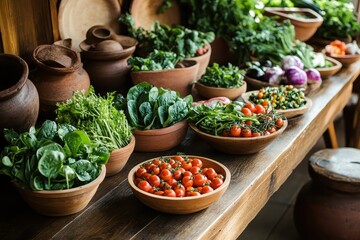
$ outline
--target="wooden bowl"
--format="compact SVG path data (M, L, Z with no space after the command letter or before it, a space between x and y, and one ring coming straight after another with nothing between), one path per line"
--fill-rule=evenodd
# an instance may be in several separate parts
M321 68L317 68L317 69L321 75L322 79L329 77L335 74L342 68L342 64L338 61L335 59L331 57L327 56L326 59L328 61L332 63L333 65L331 67Z
M301 41L305 41L309 39L314 35L316 31L321 25L323 21L323 17L311 9L307 8L293 8L271 7L265 7L264 10L264 14L268 16L277 16L279 21L290 20L291 24L294 25L295 31L295 38ZM302 18L291 15L292 14L301 14L307 16L307 18Z
M204 54L203 55L190 58L185 58L185 60L191 60L195 61L199 63L199 66L198 71L196 76L196 80L199 80L201 77L206 71L206 69L209 64L212 50L210 45L208 45L208 51Z
M234 100L239 97L242 93L246 92L247 86L246 82L244 80L244 84L240 87L232 88L226 88L210 87L203 84L198 81L194 84L198 92L201 96L209 99L215 97L226 97L232 100Z
M144 130L134 130L133 135L135 136L136 142L135 147L135 151L140 152L154 152L165 151L170 149L180 144L185 137L188 129L188 124L186 120L177 123L169 127L160 129Z
M50 190L32 191L28 189L21 188L17 185L15 185L19 193L26 203L35 211L43 215L50 216L64 216L74 214L79 212L85 208L88 204L95 194L100 184L104 179L106 174L106 169L103 165L100 175L96 179L89 183L78 187L64 190Z
M303 106L299 108L282 110L283 109L273 109L277 112L282 114L283 115L288 119L290 119L300 115L302 115L309 110L309 109L312 105L312 101L310 98L306 97L305 96L306 102L307 103ZM242 94L241 96L245 103L246 102L250 102L252 103L249 99L250 95L253 93L257 94L258 92L258 90L254 90L256 91L250 91Z
M184 68L166 69L162 70L148 71L141 71L131 72L131 76L132 82L135 85L142 82L147 82L157 87L161 87L166 89L170 89L179 92L181 97L185 97L191 93L191 88L192 84L195 80L198 72L199 65L196 61L191 60L187 61L182 61L185 66Z
M206 133L200 130L192 123L189 124L191 129L203 140L209 144L210 146L219 151L229 154L249 154L256 153L262 150L268 146L273 141L283 133L289 123L286 119L283 126L280 129L273 133L269 135L256 137L244 138L246 137L229 137L217 136Z
M358 62L356 61L360 60L360 54L353 54L355 55L350 55L338 56L330 55L330 57L336 60L342 64L344 66L348 66L352 64L353 63Z
M128 175L128 181L133 192L136 197L143 203L149 207L162 212L174 214L187 214L197 212L204 209L208 207L219 199L224 193L227 189L230 183L231 178L231 174L229 170L222 164L214 160L207 158L199 156L187 156L193 158L199 158L203 163L203 167L212 167L217 172L222 174L225 178L223 184L212 192L198 196L180 197L173 197L159 196L154 194L148 193L138 188L134 183L135 173L140 166L144 163L153 160L153 158L137 165L132 169L130 171Z
M109 160L107 164L106 165L106 177L112 176L120 172L123 168L127 162L130 156L134 150L135 144L135 138L136 137L132 136L130 143L122 148L116 149L111 152Z

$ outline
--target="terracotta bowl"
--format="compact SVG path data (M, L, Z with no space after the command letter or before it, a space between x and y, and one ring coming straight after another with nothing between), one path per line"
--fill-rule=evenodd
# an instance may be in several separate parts
M142 82L147 82L157 87L162 87L166 89L170 89L179 92L181 97L185 97L191 93L191 89L192 83L196 80L196 76L198 71L199 65L196 61L190 60L188 61L183 61L182 64L186 67L182 68L169 69L152 71L143 71L131 72L131 76L132 82L135 85Z
M312 101L310 98L306 97L305 96L306 102L307 103L303 106L299 108L294 109L280 110L275 109L276 111L276 112L280 113L286 117L288 119L290 119L300 115L302 115L309 110L312 105ZM246 102L251 102L249 99L250 95L253 93L257 94L259 92L256 90L254 91L250 91L242 94L241 96L245 103Z
M332 63L333 65L334 66L323 68L317 68L317 69L321 75L322 79L329 77L335 74L341 69L342 65L340 62L331 57L328 57L327 55L326 60Z
M295 26L295 38L301 41L305 41L309 39L314 35L316 31L321 25L323 21L323 17L311 9L307 8L291 8L271 7L267 7L263 9L266 16L277 16L279 21L290 20L291 24ZM303 18L297 17L291 14L301 14L307 16L307 18Z
M106 174L106 169L104 165L100 174L96 179L89 183L79 187L63 190L52 190L32 191L28 189L23 189L15 184L16 187L19 193L26 203L35 211L40 214L48 216L64 216L74 214L79 212L83 210L88 204L95 194L100 184L104 179Z
M342 64L344 66L348 66L352 64L353 63L358 62L356 61L360 60L360 54L357 54L353 55L349 55L339 56L335 56L331 55L330 57L336 60Z
M128 177L128 181L133 192L136 197L143 203L149 207L162 212L174 214L187 214L197 212L204 209L208 207L219 199L224 193L227 189L230 183L231 177L231 173L225 166L218 162L214 160L207 158L199 156L188 156L191 158L199 158L203 163L203 167L210 167L214 168L216 172L223 174L225 179L222 185L218 188L212 192L198 196L185 197L179 198L160 196L154 194L148 193L140 189L134 184L135 174L136 170L140 167L140 165L153 159L151 159L137 165L129 172Z
M109 161L106 165L106 177L112 176L120 172L123 168L127 162L130 156L134 150L135 144L135 137L133 136L129 144L126 146L122 148L113 150L110 155Z
M192 123L189 124L191 129L204 141L212 147L217 150L229 154L250 154L259 152L265 148L278 137L281 135L286 128L289 122L285 119L283 127L276 131L276 132L269 135L263 136L246 138L242 137L231 137L215 136L204 132L200 130Z
M144 130L134 130L132 134L136 137L135 151L140 152L154 152L165 151L170 149L180 144L185 137L188 129L188 124L186 120L177 123L169 127L160 129Z
M208 51L204 54L200 56L189 58L184 59L187 60L193 60L199 63L199 66L195 81L196 80L199 80L204 73L205 73L206 69L209 64L212 50L210 45L208 45Z
M209 99L215 97L226 97L232 100L234 100L239 97L242 93L246 92L247 86L246 82L244 80L244 84L240 87L234 88L226 88L210 87L203 84L198 81L194 84L198 92L201 96Z

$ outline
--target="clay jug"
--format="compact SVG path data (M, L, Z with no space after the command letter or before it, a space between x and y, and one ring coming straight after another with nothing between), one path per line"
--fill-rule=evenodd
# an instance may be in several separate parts
M18 132L28 131L31 126L35 125L38 117L39 107L39 98L37 90L32 82L28 78L29 71L27 63L21 58L17 56L9 54L0 54L0 136L0 149L4 146L3 129L6 128L12 128Z
M90 76L91 82L96 92L102 94L115 91L125 95L131 86L130 67L127 63L128 58L130 58L136 49L137 41L133 38L127 36L117 35L104 26L94 26L87 31L87 39L80 43L81 55L84 62L84 67Z
M56 103L65 102L72 97L74 91L88 91L90 84L89 74L82 68L81 59L79 53L67 47L53 44L54 45L39 45L33 52L32 56L35 63L36 67L32 74L33 81L39 93L40 101L40 115L49 119L53 119L55 116L54 110L56 109Z
M298 194L294 209L294 215L295 225L303 239L330 240L356 240L360 239L360 229L358 225L360 221L360 149L340 148L338 149L327 149L316 152L310 159L309 166L309 171L312 181L305 184Z

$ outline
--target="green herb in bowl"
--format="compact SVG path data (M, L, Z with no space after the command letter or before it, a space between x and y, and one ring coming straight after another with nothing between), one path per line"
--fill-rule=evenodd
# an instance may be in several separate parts
M199 82L204 85L211 87L226 88L234 88L241 87L244 83L244 70L240 70L237 66L234 66L231 64L229 62L227 66L219 66L219 64L215 63L210 67L207 67L206 70L205 75L204 73L199 81Z
M178 60L176 54L172 52L157 50L152 51L147 57L144 58L140 57L132 57L128 59L128 63L131 67L131 71L135 72L138 71L150 71L168 69L174 69L176 64Z

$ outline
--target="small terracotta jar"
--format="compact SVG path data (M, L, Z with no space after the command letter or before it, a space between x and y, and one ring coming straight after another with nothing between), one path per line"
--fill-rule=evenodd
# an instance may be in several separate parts
M3 128L13 129L19 132L28 131L30 127L35 125L38 117L39 107L39 98L37 90L32 82L28 78L29 71L27 63L21 58L17 56L9 54L0 54L0 133L0 150L4 145Z
M90 84L89 74L82 68L81 59L79 53L69 48L63 46L52 44L54 45L39 45L33 52L33 58L36 68L32 74L32 78L39 93L40 101L40 114L44 117L51 119L55 117L54 111L56 108L56 103L65 102L72 97L74 91L88 91Z
M130 69L131 68L127 63L128 58L130 58L135 51L137 43L136 39L126 36L116 34L106 27L97 25L89 29L86 34L87 39L80 43L81 55L84 62L84 67L89 74L91 81L91 83L97 93L104 94L115 91L125 95L131 86Z
M324 239L349 240L355 240L360 239L360 229L358 225L360 222L360 150L349 148L342 148L338 149L327 149L316 152L310 159L309 166L309 170L312 181L303 186L297 197L294 210L294 218L296 227L303 239L313 239L320 240Z

